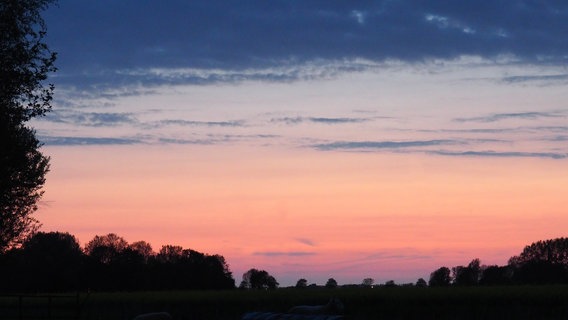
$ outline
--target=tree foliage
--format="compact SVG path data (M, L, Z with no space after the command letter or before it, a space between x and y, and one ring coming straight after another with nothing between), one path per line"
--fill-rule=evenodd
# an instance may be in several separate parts
M306 279L302 278L298 280L295 286L297 288L304 289L302 288L307 288L308 284L308 281Z
M429 281L429 286L447 286L450 284L451 280L450 273L450 269L446 267L442 267L438 269L431 273Z
M279 284L274 277L264 270L260 270L253 268L243 274L242 278L241 287L245 289L274 289L278 288Z
M85 249L85 253L90 257L96 260L101 263L105 264L109 264L121 254L128 246L127 241L113 233L109 233L109 234L101 236L95 236L91 241L86 244Z
M37 230L39 223L31 214L37 209L37 204L43 193L41 189L45 182L45 175L49 169L49 159L38 151L40 144L32 130L20 124L14 125L7 123L4 114L0 111L0 235L0 252L8 248L23 242L26 236Z
M433 272L430 277L429 286L441 286L449 285L453 279L453 284L466 286L477 285L499 285L522 284L568 284L568 238L561 238L537 241L525 247L519 255L510 258L507 265L501 266L494 265L486 266L481 265L479 259L474 259L466 266L457 266L451 269L453 277L451 277L449 268L443 267Z
M20 291L31 292L48 292L90 290L176 290L199 289L231 289L235 287L235 283L225 259L219 255L208 255L189 249L182 249L177 259L163 260L154 253L146 254L149 244L141 241L129 245L124 239L114 234L96 237L88 243L89 250L82 250L74 237L67 233L52 232L48 233L38 232L24 242L21 248L13 248L0 255L0 292ZM100 252L113 251L110 259L100 259ZM141 243L145 243L144 250L135 250ZM163 246L168 248L179 246Z
M477 285L479 281L481 274L481 268L479 259L474 259L466 266L457 266L452 269L454 284L464 286L468 286Z
M509 265L522 265L531 262L544 261L553 264L559 264L568 266L568 238L560 238L538 241L526 246L523 250L520 255L509 258Z
M333 278L329 278L326 283L325 286L327 288L337 288L338 286L338 285L337 281Z
M416 283L416 287L427 287L428 285L428 284L425 279L421 278L419 278Z
M372 287L374 283L374 279L372 278L364 278L362 282L362 286L368 287Z
M23 123L34 117L43 115L51 109L51 102L53 95L53 85L44 83L49 73L56 71L54 64L57 53L51 52L44 40L46 33L46 25L40 14L55 0L3 0L0 4L0 55L1 59L0 70L0 101L3 110L13 123Z
M51 109L54 88L52 84L45 84L48 74L57 70L54 65L56 54L50 51L44 40L46 33L46 27L40 13L54 0L5 0L0 3L0 139L0 252L22 243L27 235L32 234L40 224L31 215L37 208L37 204L43 193L41 189L45 182L45 175L49 169L49 159L39 152L40 142L36 139L34 131L24 124L32 118L43 115Z

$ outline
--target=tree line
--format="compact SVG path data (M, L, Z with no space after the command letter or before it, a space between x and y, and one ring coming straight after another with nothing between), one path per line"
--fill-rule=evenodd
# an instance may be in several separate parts
M165 245L156 253L146 241L129 242L114 233L95 237L82 248L74 236L68 233L56 232L37 232L30 236L19 246L0 253L0 292L55 292L80 291L188 290L236 289L233 276L223 256L206 254L174 245ZM568 284L568 237L534 242L525 248L518 256L511 257L506 266L482 265L479 259L473 259L467 266L442 267L431 273L427 284L432 287L445 286L504 285L525 284ZM275 277L266 271L253 268L244 273L239 289L276 289L279 285ZM337 282L331 277L324 287L331 288L338 287ZM296 288L309 287L306 279L299 279ZM373 279L363 279L363 286L373 286ZM426 287L426 281L420 278L415 286ZM395 286L394 281L389 282L384 286Z
M503 266L493 265L486 266L481 264L479 259L474 259L466 266L457 266L452 268L442 267L431 273L429 281L429 286L446 286L455 285L459 286L492 285L533 284L564 284L568 283L568 238L560 238L538 241L526 246L518 256L514 256L509 259L508 264Z
M206 254L174 245L165 245L156 254L149 243L142 241L130 243L113 233L101 236L96 236L82 249L73 234L57 232L37 232L24 241L21 247L10 249L0 254L0 292L63 292L67 291L168 290L203 289L235 289L235 281L223 256Z

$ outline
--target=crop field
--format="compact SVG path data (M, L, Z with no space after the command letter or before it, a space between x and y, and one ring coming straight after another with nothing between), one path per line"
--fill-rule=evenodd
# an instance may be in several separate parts
M568 319L568 286L511 286L509 287L459 287L437 288L400 287L316 289L280 289L272 291L189 291L86 293L81 293L78 300L80 308L79 319L106 320L121 320L132 319L135 315L148 312L167 311L176 319L240 319L244 313L254 311L283 312L295 305L325 304L330 297L337 297L345 304L345 319L512 319L516 320L529 319ZM21 319L72 319L74 313L56 308L50 312L49 317L46 311L36 311L46 306L44 301L41 305L35 306L27 304ZM0 297L0 310L2 319L20 319L16 311L14 298Z

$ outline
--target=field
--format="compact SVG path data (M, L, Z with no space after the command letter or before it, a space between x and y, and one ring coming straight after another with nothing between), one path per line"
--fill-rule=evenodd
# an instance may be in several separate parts
M284 312L293 305L304 304L323 304L332 296L338 297L345 305L345 319L513 319L568 319L568 286L512 286L510 287L471 287L429 288L403 287L315 289L281 289L273 291L203 291L149 292L83 293L78 297L81 304L80 319L105 320L121 320L132 319L136 314L157 311L169 311L175 319L239 319L246 312L257 311ZM14 306L14 299L10 300L6 297L0 297L0 311L6 315L9 305ZM52 319L57 319L62 310L54 309L51 314ZM47 318L44 312L39 318ZM23 319L31 318L24 313Z

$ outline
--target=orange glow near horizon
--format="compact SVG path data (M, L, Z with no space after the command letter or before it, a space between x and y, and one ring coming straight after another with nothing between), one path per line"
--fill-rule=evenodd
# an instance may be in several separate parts
M150 242L156 251L164 244L175 244L207 253L225 255L238 282L242 273L252 267L261 268L284 278L283 284L292 284L294 278L306 277L321 282L338 272L337 281L354 282L369 276L379 280L411 281L418 275L425 278L437 267L464 264L477 257L487 264L505 264L509 257L520 252L524 246L534 241L562 236L568 225L568 220L561 210L568 205L563 188L568 178L563 161L527 159L491 159L477 158L459 159L428 155L408 157L403 154L328 152L298 149L282 151L272 147L142 146L120 147L122 152L115 152L116 147L51 147L44 149L52 158L52 170L48 177L44 202L37 214L45 231L65 231L77 236L83 245L95 236L114 232L131 242L142 240Z

